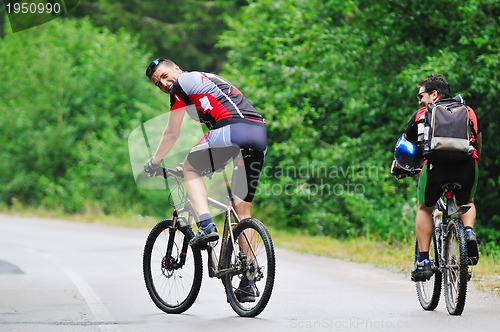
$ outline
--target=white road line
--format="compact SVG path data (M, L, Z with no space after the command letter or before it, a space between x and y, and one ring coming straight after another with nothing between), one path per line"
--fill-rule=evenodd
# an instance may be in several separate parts
M100 299L87 282L78 274L74 271L70 269L63 269L64 272L71 280L76 286L81 294L84 298L87 304L95 317L97 322L110 322L110 324L102 324L98 325L99 329L104 332L115 332L119 331L118 327L112 324L113 318L109 311Z

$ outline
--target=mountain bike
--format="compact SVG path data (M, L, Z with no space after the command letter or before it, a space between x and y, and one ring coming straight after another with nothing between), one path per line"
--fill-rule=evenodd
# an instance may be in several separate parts
M191 247L188 242L194 235L191 224L196 223L196 215L192 204L183 189L183 169L179 166L175 169L163 168L162 177L174 179L176 189L182 203L175 206L172 218L161 220L151 230L146 242L143 255L143 271L146 287L151 298L157 307L166 313L177 314L182 313L191 307L199 294L203 276L202 251L207 251L208 277L221 279L225 290L227 300L234 311L242 317L254 317L261 313L268 303L273 289L275 274L275 252L270 234L262 222L254 218L240 220L233 207L233 196L225 170L222 171L228 195L226 204L209 197L208 201L210 206L224 213L224 225L221 239L201 247ZM243 278L253 282L253 291L249 299L240 302L242 290L238 287Z
M470 209L469 205L456 206L453 192L462 186L458 183L448 183L443 186L444 194L438 201L433 212L434 230L431 241L429 252L433 275L429 280L416 282L416 289L419 302L424 310L434 310L437 306L440 298L442 283L444 287L444 294L447 310L450 315L461 315L464 309L467 289L467 284L471 277L470 265L476 265L478 257L468 257L464 227L460 217ZM415 245L415 261L418 257L419 249L417 239Z

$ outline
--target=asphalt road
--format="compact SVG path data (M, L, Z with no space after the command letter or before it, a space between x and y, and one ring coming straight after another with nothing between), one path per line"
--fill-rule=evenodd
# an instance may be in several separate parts
M442 298L436 311L428 312L421 309L416 297L414 285L409 279L409 273L395 273L365 264L358 264L327 258L301 254L277 249L277 271L274 292L266 309L256 318L241 318L234 313L226 301L222 284L218 279L209 279L205 267L202 288L198 299L188 311L180 315L169 315L162 312L152 303L145 288L142 275L142 249L149 230L106 226L97 224L0 215L0 331L198 331L209 332L235 329L239 332L252 331L500 331L500 298L477 289L471 284L464 313L458 317L448 315Z

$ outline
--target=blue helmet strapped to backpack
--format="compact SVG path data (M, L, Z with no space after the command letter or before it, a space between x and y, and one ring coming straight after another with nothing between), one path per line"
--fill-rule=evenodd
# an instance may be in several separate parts
M421 168L423 161L423 156L422 149L416 145L410 142L405 138L403 134L398 140L395 147L394 156L396 163L402 168L409 171L412 171L416 169Z

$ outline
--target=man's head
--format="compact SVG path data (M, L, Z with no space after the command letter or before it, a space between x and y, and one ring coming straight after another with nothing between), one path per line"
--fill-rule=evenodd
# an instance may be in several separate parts
M426 106L427 104L434 103L440 99L451 98L450 86L442 74L434 74L429 76L422 80L419 84L419 91L417 97L419 101L419 105Z
M150 63L146 71L146 76L161 90L166 93L170 93L172 86L179 76L183 71L172 61L168 59L164 58L158 58Z

